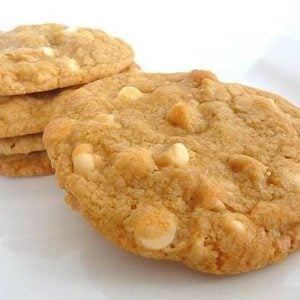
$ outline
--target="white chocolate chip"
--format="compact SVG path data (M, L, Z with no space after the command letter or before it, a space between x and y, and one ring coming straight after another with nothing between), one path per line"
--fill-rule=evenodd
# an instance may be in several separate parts
M70 34L74 33L78 31L78 28L74 26L70 26L72 27L69 27L63 30L65 31L62 31L66 34Z
M244 230L244 226L243 223L237 220L233 220L231 223L232 228L233 228L238 231L242 231Z
M126 229L130 232L132 232L136 243L141 246L151 250L157 250L162 249L170 245L174 240L176 235L177 229L177 224L175 215L168 210L162 207L155 207L148 205L144 206L144 205L136 208L126 222Z
M220 188L216 182L209 181L211 180L205 179L200 181L191 199L193 203L193 205L195 209L200 208L204 208L209 210L220 211L225 210L226 206L224 205L223 201L226 197L226 195L225 191Z
M180 143L175 143L157 157L156 161L159 166L163 167L171 165L176 166L182 166L186 165L189 161L190 158L189 153L187 149L184 144Z
M77 155L73 157L73 162L74 170L75 172L86 176L87 175L95 169L95 166L93 156L92 154L84 153L83 154Z
M288 191L294 191L299 192L300 190L300 176L299 167L296 169L292 169L288 167L283 167L278 169L271 172L271 174L269 178L271 183L277 186L279 186L283 187Z
M154 250L158 250L167 247L174 239L176 234L177 228L175 220L159 220L159 222L165 222L164 226L160 227L158 222L152 222L145 225L141 228L137 228L135 232L135 238L137 243L148 249Z
M125 98L131 100L136 100L141 98L142 96L143 98L143 93L138 89L134 87L130 86L125 86L119 91L118 96L120 98Z
M72 159L74 170L74 172L86 176L92 172L95 168L95 164L94 159L92 152L93 152L92 146L89 144L78 144L74 149L72 153Z
M54 50L50 47L42 47L41 50L44 55L49 57L53 57L54 55Z
M157 168L154 162L151 151L146 149L138 149L130 148L125 151L123 151L116 155L116 158L114 164L115 168L119 171L117 172L121 174L126 178L142 178L147 176L151 173L155 171Z
M243 232L245 228L244 229L244 224L240 221L230 217L226 219L225 224L226 228L231 232Z
M160 236L156 238L150 239L140 237L138 240L140 244L144 247L148 249L154 250L158 250L164 248L170 244L174 239L176 231L176 226L172 227L167 232Z
M79 65L77 64L76 60L72 59L68 59L67 61L67 65L70 71L77 71L79 69Z
M185 103L179 102L173 106L167 115L166 119L171 123L184 129L188 129L191 127L191 123L190 121L188 107Z
M224 210L226 208L224 204L221 200L217 199L210 199L210 201L206 201L205 204L206 204L208 209L219 211Z
M229 165L234 173L241 173L248 174L248 175L252 181L257 182L261 182L265 179L267 171L267 167L262 163L256 159L246 155L238 154L234 154L236 155L231 155L228 160Z
M295 190L300 190L300 175L299 173L287 172L286 175L286 177L289 182L289 184L291 184Z
M226 207L222 201L216 198L212 197L205 197L205 196L197 200L196 198L195 203L195 209L201 208L200 209L204 208L210 210L217 211L221 211L226 209Z

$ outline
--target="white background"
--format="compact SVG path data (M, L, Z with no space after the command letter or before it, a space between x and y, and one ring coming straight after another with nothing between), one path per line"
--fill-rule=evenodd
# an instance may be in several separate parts
M68 208L62 200L63 192L56 187L54 176L40 178L12 179L0 177L0 299L178 299L300 299L300 254L293 254L286 261L255 272L232 277L219 277L204 275L171 262L158 262L137 257L117 249L97 234L75 213ZM197 68L214 70L222 80L251 84L277 92L300 105L300 12L300 1L229 1L188 1L140 1L121 0L101 1L40 1L28 1L2 0L0 14L0 30L6 30L20 24L55 22L71 25L97 27L128 41L135 49L137 62L147 71L187 71Z

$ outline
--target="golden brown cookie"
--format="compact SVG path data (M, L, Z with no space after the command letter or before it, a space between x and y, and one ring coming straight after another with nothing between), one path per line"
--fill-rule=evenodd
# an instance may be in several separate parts
M52 117L58 114L66 98L70 96L73 91L76 90L76 86L71 88L61 89L45 92L14 96L0 97L0 138L20 136L36 133L41 133ZM140 70L140 68L136 63L132 63L129 67L121 72L136 72Z
M51 122L45 130L44 141L50 158L56 170L56 175L60 184L70 195L66 200L76 209L101 233L120 247L136 254L157 259L175 260L200 271L216 274L232 274L253 270L282 259L300 247L300 110L280 97L236 84L229 84L218 81L213 74L205 71L196 71L186 74L122 74L89 84L74 93L64 112L64 117Z
M118 73L130 65L133 59L133 51L127 44L119 39L111 37L102 31L94 29L82 28L72 28L57 24L43 24L41 25L27 25L19 26L12 30L7 32L0 32L0 95L4 96L9 95L17 95L50 90L65 87L87 83L97 79L113 75Z
M40 93L16 96L0 97L0 138L19 136L43 132L44 128L53 116L59 113L63 102L76 88L69 88L65 89L56 90Z
M39 134L36 134L6 138L0 139L0 154L8 155L21 154L28 154L31 152L44 151L45 147L43 143L42 133L37 133Z
M51 165L51 163L47 156L46 150L39 152L33 152L26 155L25 154L5 155L0 155L0 174L2 175L15 177L28 176L39 176L52 174L54 171Z

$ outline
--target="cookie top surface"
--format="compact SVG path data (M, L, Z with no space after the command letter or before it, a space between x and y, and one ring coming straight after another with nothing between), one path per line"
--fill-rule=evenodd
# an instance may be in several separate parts
M114 38L99 30L84 28L74 28L56 24L44 24L42 25L29 25L19 26L12 30L7 32L0 32L0 95L16 95L49 90L75 85L83 84L89 82L118 73L130 65L133 58L133 51L127 44L119 39Z
M130 74L118 75L89 84L75 92L63 118L52 121L45 130L44 141L59 182L76 201L75 207L104 235L122 248L144 256L178 261L201 271L218 274L229 274L243 272L258 268L280 259L300 246L300 110L277 95L236 84L228 84L218 81L213 74L203 71L195 71L186 74Z

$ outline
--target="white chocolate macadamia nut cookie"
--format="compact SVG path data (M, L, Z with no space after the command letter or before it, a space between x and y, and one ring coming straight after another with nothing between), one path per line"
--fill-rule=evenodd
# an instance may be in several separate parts
M44 24L40 25L27 25L19 26L8 32L0 32L0 96L28 94L27 93L46 91L69 86L82 84L113 75L118 73L127 68L132 63L133 57L133 52L129 45L117 38L112 37L100 30L85 28L69 28L63 25L55 24Z
M87 85L74 92L64 109L62 117L51 122L45 130L44 141L59 183L69 193L65 200L83 215L102 234L123 249L146 257L176 261L203 272L218 274L233 274L257 269L282 259L300 246L300 110L284 99L271 93L240 85L221 82L209 71L194 71L190 73L164 74L131 73L116 75Z

